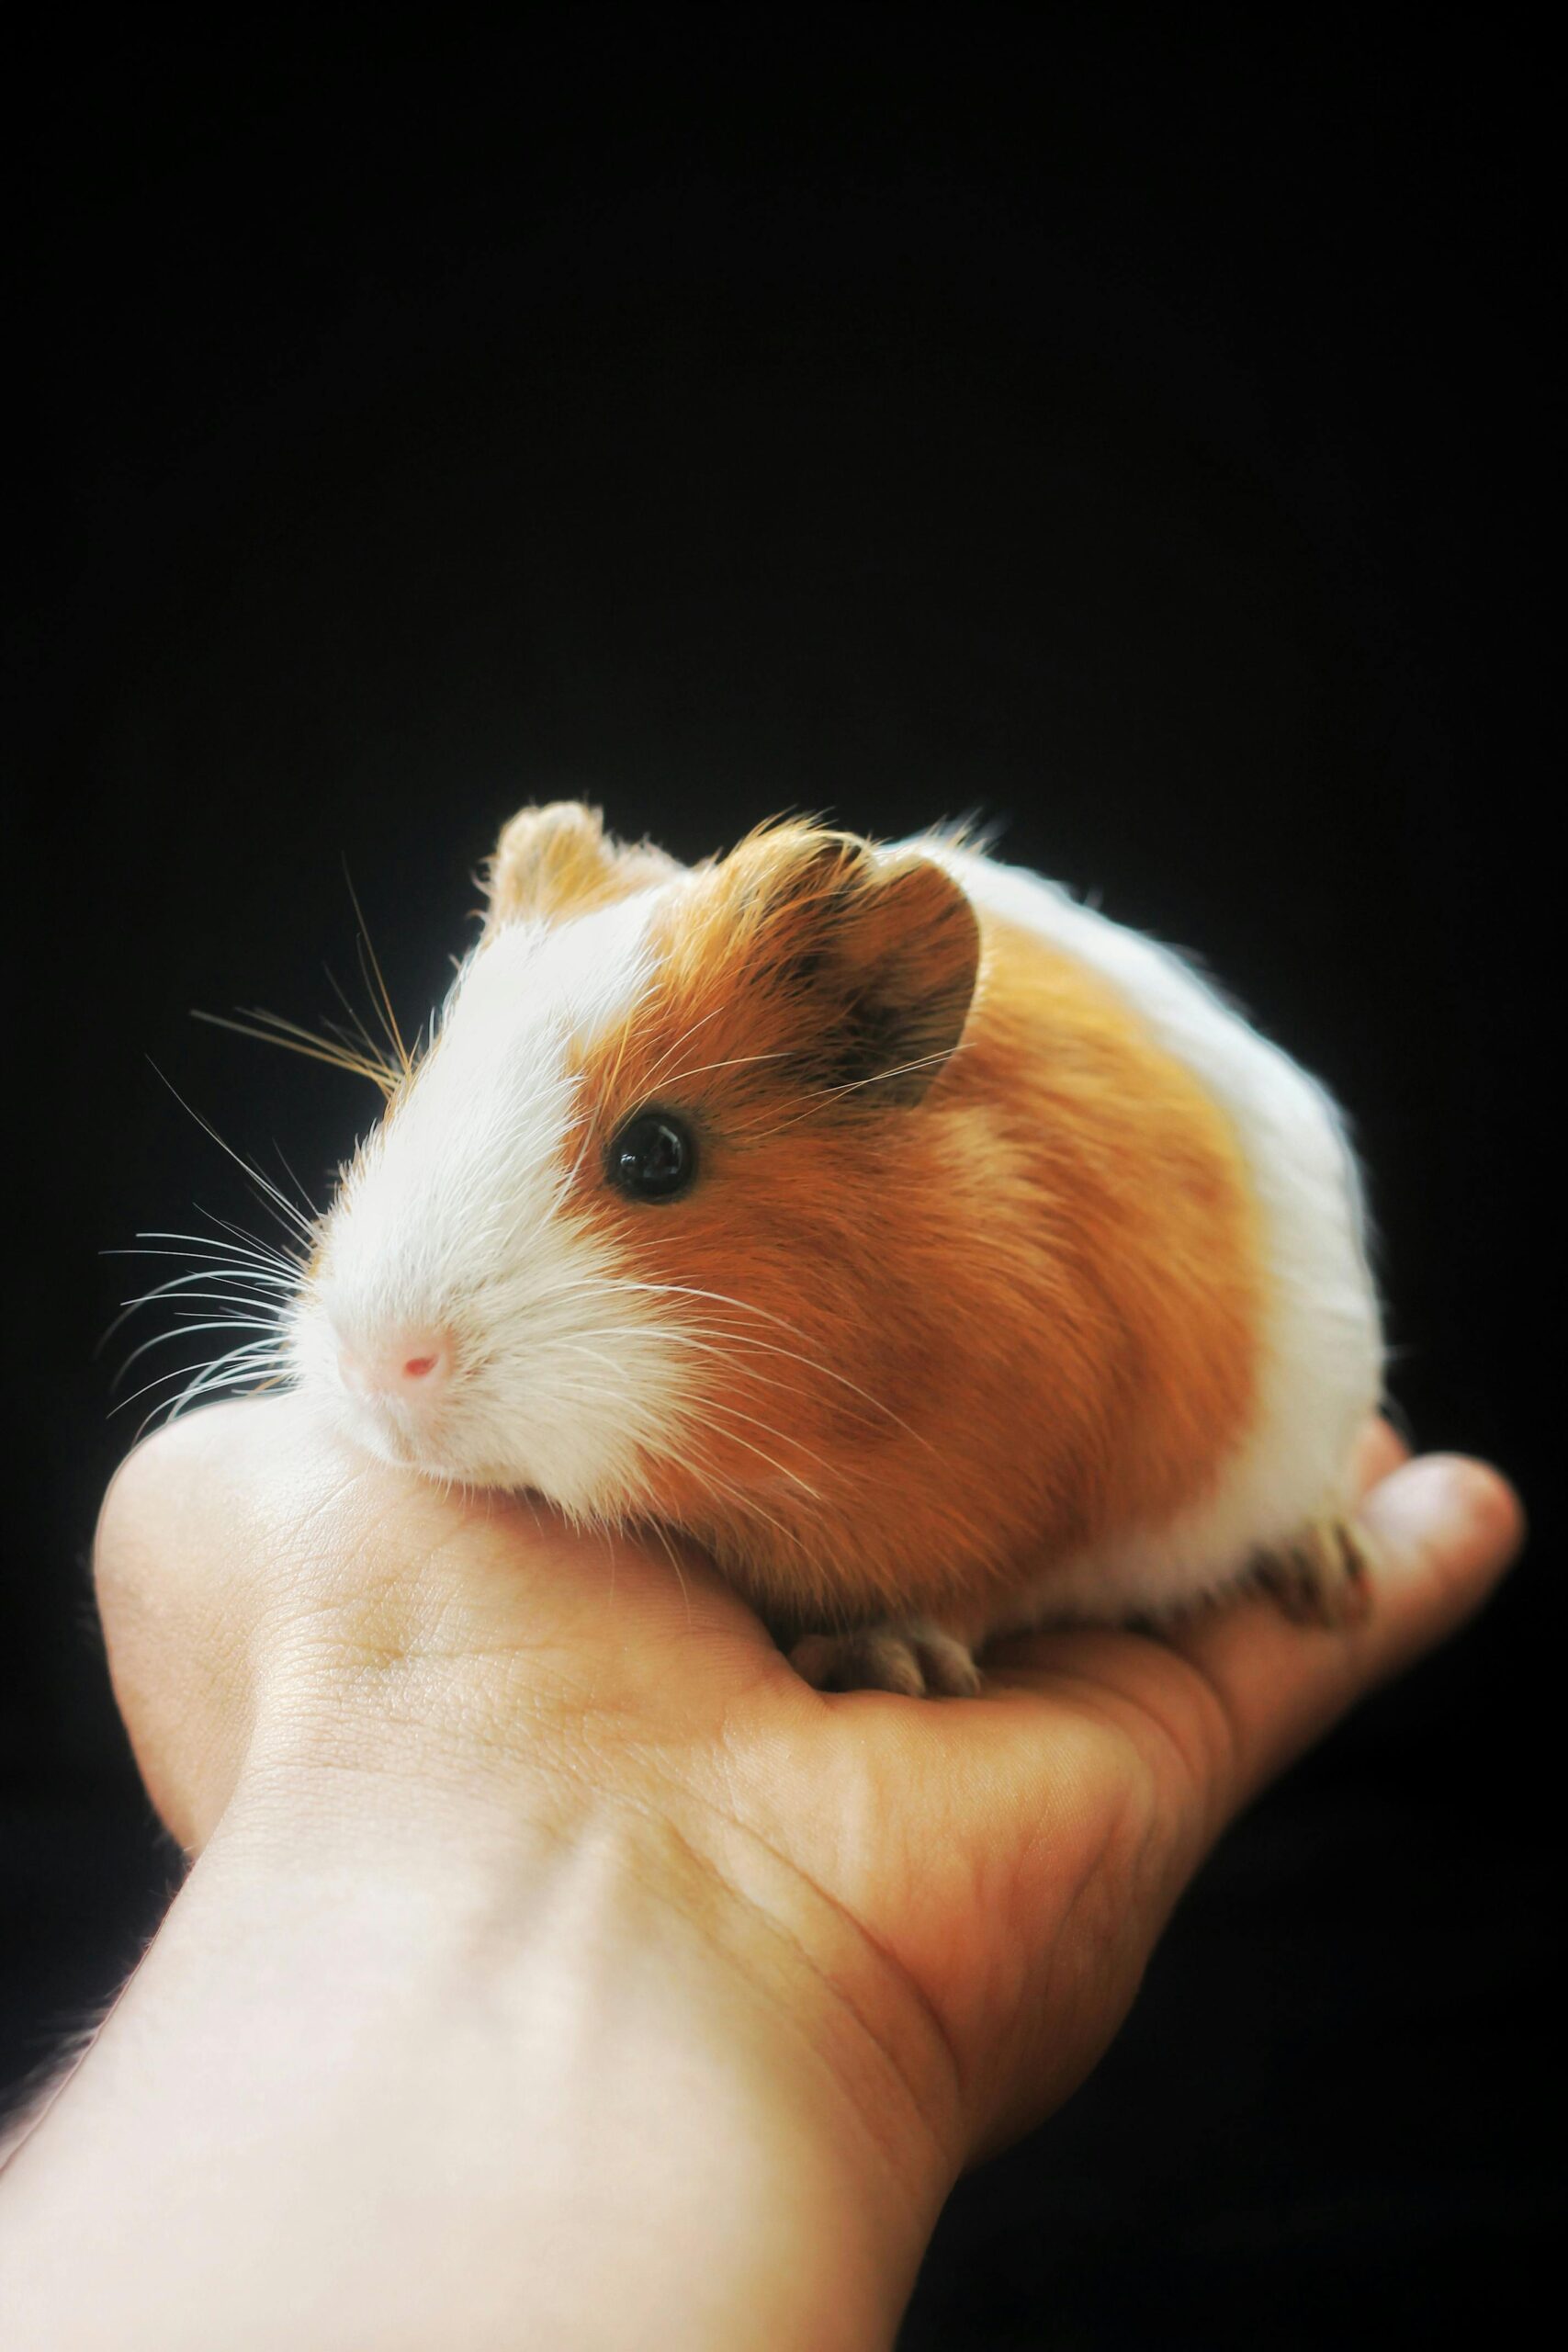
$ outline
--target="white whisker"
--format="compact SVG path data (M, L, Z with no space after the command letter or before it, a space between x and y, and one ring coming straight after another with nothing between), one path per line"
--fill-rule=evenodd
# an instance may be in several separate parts
M799 1363L852 1392L931 1452L937 1451L924 1436L868 1391L831 1367L812 1357L739 1333L733 1335L734 1343L772 1352ZM797 1338L807 1336L779 1316L748 1302L694 1286L607 1278L604 1288L706 1299L758 1317Z
M780 1049L776 1051L733 1057L699 1066L691 1067L661 1080L664 1088L673 1088L693 1078L719 1070L790 1058L787 1050Z
M313 1228L282 1193L225 1140L210 1124L188 1103L157 1066L152 1064L155 1072L180 1105L262 1193L274 1209L285 1221L285 1229L295 1231L307 1241L313 1239Z
M127 1358L111 1388L118 1386L134 1363L149 1351L205 1331L251 1329L267 1334L274 1341L279 1337L276 1319L233 1317L181 1323L171 1329L156 1334L139 1344Z
M110 1408L110 1419L156 1389L184 1379L187 1384L212 1375L214 1385L221 1385L217 1376L222 1373L223 1382L249 1380L267 1372L282 1372L288 1368L282 1359L266 1357L259 1342L251 1342L194 1370L188 1365L175 1367L152 1378ZM145 1419L138 1431L139 1436L149 1424Z
M645 1077L644 1082L645 1088L650 1095L662 1071L695 1034L727 1008L721 1003L689 1026L673 1043Z

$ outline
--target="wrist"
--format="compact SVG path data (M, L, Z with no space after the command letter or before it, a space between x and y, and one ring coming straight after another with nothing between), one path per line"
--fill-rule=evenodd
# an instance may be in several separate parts
M262 2342L269 2297L274 2325L306 2344L678 2341L694 2347L889 2342L948 2177L945 2154L913 2109L919 2092L860 2011L874 2012L868 1961L846 1966L819 1923L800 1938L799 1895L763 1905L716 1869L694 1825L588 1791L572 1805L474 1776L390 1775L361 1763L307 1761L265 1743L102 2043L17 2164L10 2226L41 2199L92 2196L116 2344L181 2341L158 2297L177 2257L183 2308L201 2308L190 2266L217 2262L229 2307L243 2280ZM137 2256L152 2248L142 2330L134 2326ZM191 2237L170 2243L171 2212Z
M961 2164L952 2062L940 2031L900 1975L832 1902L728 1815L671 1786L657 1804L591 1784L589 1770L516 1770L508 1749L480 1772L460 1753L444 1777L427 1755L416 1773L334 1764L329 1771L262 1770L242 1785L224 1836L247 1874L299 1866L299 1808L310 1821L310 1865L327 1879L393 1887L424 1953L426 2017L479 2018L484 2071L508 2086L494 2161L510 2182L520 2224L556 2250L530 2279L537 2340L595 2344L584 2304L615 2346L631 2317L639 2340L780 2351L891 2342L941 2205Z

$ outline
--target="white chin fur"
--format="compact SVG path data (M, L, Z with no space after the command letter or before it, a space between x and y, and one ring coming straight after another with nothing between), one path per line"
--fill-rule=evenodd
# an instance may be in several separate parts
M324 1229L319 1261L295 1312L290 1351L298 1385L333 1402L354 1437L380 1457L468 1485L538 1489L574 1516L616 1518L637 1504L645 1452L664 1451L683 1417L682 1353L669 1339L658 1300L626 1286L637 1274L568 1204L568 1186L581 1139L566 1047L623 1022L644 985L648 893L562 925L510 924L483 944L462 972L419 1079L350 1169ZM349 1394L339 1365L342 1349L374 1351L379 1334L429 1326L450 1337L453 1369L434 1410Z

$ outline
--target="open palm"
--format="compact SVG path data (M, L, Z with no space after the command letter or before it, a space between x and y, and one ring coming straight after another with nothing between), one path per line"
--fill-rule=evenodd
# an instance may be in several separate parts
M988 1661L985 1694L972 1701L915 1701L871 1691L825 1696L803 1684L750 1612L700 1560L659 1544L571 1532L525 1500L450 1495L354 1453L299 1399L222 1406L175 1425L134 1454L111 1492L99 1538L98 1576L116 1686L150 1789L174 1831L193 1851L207 1842L241 1781L288 1790L290 1773L326 1756L367 1770L488 1778L502 1801L569 1823L591 1799L658 1815L732 1887L763 1903L816 1969L862 2000L902 2008L939 2052L969 2151L998 2143L1055 2105L1092 2065L1122 2018L1170 1906L1215 1837L1249 1797L1359 1694L1437 1640L1473 1608L1517 1545L1518 1506L1495 1473L1444 1456L1412 1463L1386 1426L1369 1430L1361 1450L1364 1521L1382 1566L1370 1622L1348 1631L1302 1630L1258 1599L1240 1599L1156 1638L1129 1632L1065 1631L1010 1641Z

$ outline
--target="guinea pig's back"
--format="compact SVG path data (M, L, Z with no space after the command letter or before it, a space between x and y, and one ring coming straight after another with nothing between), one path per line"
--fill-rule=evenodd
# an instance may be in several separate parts
M1236 1575L1256 1552L1290 1542L1305 1523L1339 1503L1354 1435L1381 1397L1382 1349L1377 1298L1369 1265L1360 1180L1340 1115L1330 1096L1177 954L1076 902L1057 886L937 836L904 845L935 858L963 884L982 920L1035 935L1046 948L1087 967L1115 992L1149 1038L1187 1069L1229 1123L1257 1203L1262 1279L1255 1407L1215 1487L1169 1525L1133 1534L1077 1563L1055 1563L1043 1591L1052 1611L1104 1617L1211 1589ZM1039 1612L1027 1601L1017 1621Z

